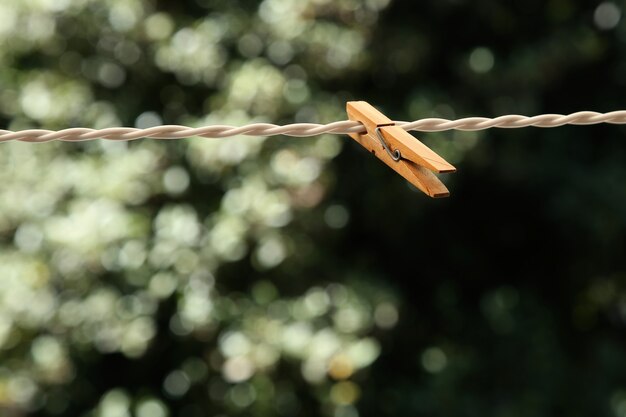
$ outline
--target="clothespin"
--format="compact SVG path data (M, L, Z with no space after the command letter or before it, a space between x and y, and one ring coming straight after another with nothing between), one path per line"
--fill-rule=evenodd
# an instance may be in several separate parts
M350 120L357 121L363 124L367 131L363 133L348 134L355 140L416 187L431 197L435 198L448 197L450 193L446 187L431 171L438 173L447 173L456 172L457 169L413 136L404 130L368 103L363 101L353 101L346 104L347 112Z

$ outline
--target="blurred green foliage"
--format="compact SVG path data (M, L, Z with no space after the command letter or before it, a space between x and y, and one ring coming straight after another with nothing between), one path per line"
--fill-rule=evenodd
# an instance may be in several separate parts
M214 140L52 143L4 143L0 151L0 416L168 417L245 416L485 416L626 416L626 129L616 126L431 133L420 136L460 169L448 179L453 197L431 202L347 139L329 135L306 139L242 137ZM566 113L584 109L606 111L624 108L626 81L626 29L622 3L558 0L499 3L491 1L287 0L0 0L0 126L6 129L127 126L233 124L253 122L326 122L345 119L344 101L366 98L396 120L479 115Z

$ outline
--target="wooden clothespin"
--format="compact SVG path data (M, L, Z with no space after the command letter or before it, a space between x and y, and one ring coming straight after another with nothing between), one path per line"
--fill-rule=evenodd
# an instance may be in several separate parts
M436 198L447 197L451 194L446 187L431 171L439 173L447 173L456 172L456 168L450 164L420 141L404 130L367 102L361 101L347 102L347 112L350 120L357 121L363 124L367 131L363 133L348 134L355 140L416 187L431 197Z

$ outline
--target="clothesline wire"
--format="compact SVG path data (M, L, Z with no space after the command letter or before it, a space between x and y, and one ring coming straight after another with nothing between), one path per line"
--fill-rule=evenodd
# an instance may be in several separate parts
M240 135L257 136L268 136L281 135L297 137L316 136L322 134L343 134L364 132L365 128L361 123L347 120L327 124L299 123L281 126L267 123L255 123L239 127L224 125L214 125L196 128L184 126L172 125L157 126L145 129L118 127L99 129L73 128L56 131L40 129L35 129L16 131L0 130L0 142L17 141L40 143L58 140L74 142L101 139L126 141L144 138L161 139L181 139L190 137L221 138ZM435 118L420 119L412 122L396 121L395 124L408 131L435 132L450 130L475 131L491 128L511 128L536 127L547 128L568 125L589 125L602 123L619 124L626 124L626 110L603 113L583 111L567 115L555 114L547 114L534 116L506 115L494 118L471 117L454 120Z

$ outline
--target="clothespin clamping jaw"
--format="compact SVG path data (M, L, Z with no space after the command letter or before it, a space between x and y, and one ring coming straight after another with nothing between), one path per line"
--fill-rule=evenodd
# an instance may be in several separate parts
M365 126L367 132L348 134L355 140L416 187L431 197L435 198L448 197L450 193L446 187L431 171L438 173L447 173L456 172L456 168L450 164L420 141L404 130L368 103L363 101L347 102L347 112L350 120L357 121Z

